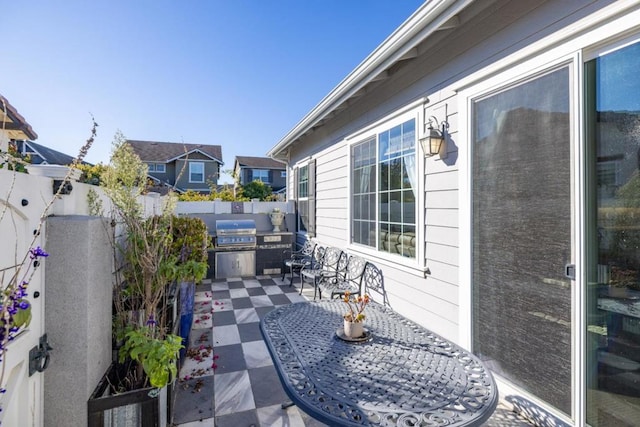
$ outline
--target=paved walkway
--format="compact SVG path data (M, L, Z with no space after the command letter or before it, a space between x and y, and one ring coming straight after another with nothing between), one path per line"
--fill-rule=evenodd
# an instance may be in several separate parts
M289 286L288 277L283 283L279 276L260 276L255 278L233 279L206 281L196 289L194 322L186 357L180 371L174 406L174 424L180 427L318 427L326 425L311 418L295 406L282 410L281 403L287 400L259 329L259 319L277 306L313 299L313 288L305 286L303 295L299 295L299 288ZM502 403L485 426L530 426Z

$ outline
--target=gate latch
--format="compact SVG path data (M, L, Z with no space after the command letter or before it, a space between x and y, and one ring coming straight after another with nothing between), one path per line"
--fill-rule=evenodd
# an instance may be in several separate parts
M31 376L36 372L43 372L47 368L49 363L50 357L49 351L54 350L49 344L47 340L47 334L45 334L40 337L40 341L38 346L32 348L29 352L29 376Z

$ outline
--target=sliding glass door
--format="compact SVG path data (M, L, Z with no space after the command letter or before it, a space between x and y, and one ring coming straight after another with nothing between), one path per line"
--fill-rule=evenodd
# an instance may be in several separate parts
M640 424L640 148L640 42L598 57L585 65L585 80L587 155L587 289L586 394L587 422L593 426L636 426Z
M497 374L571 415L572 281L565 276L566 265L572 263L572 166L571 66L563 66L473 101L472 237L473 349Z

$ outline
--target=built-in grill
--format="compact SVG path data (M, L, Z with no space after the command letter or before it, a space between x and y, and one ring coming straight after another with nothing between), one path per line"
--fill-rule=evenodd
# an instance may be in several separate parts
M256 228L255 221L250 219L245 219L241 220L216 220L216 247L221 248L255 248L256 244Z
M249 276L255 276L256 266L255 258L256 238L256 228L255 221L250 219L239 219L237 220L216 220L215 252L215 278L223 278Z

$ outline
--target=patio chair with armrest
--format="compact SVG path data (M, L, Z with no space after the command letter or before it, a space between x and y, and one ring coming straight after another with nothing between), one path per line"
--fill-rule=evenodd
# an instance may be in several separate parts
M313 284L314 288L314 299L315 301L318 291L318 286L320 281L337 277L339 269L346 267L346 256L341 249L334 247L325 248L320 262L313 266L308 266L303 268L300 273L301 279L301 287L300 292L301 294L305 281ZM339 266L342 259L343 265ZM316 248L316 254L318 251Z
M313 279L313 276L318 272L322 270L323 266L323 262L326 250L326 248L318 244L315 249L313 255L309 264L304 266L300 271L300 294L302 294L303 289L306 279Z
M336 277L324 279L319 282L319 290L320 298L322 298L322 293L328 294L329 298L332 299L336 296L341 297L348 291L353 295L360 295L362 288L362 281L363 275L367 261L358 256L352 255L348 257L345 269L339 271Z
M304 244L300 250L296 251L285 250L284 253L285 257L283 263L282 280L284 280L287 270L288 270L291 276L290 279L290 286L293 286L293 277L294 273L300 274L303 267L311 263L316 245L317 244L310 240L306 240Z
M378 302L380 299L384 306L390 306L385 288L384 287L384 278L382 272L375 264L368 262L363 275L364 294L368 295ZM377 294L377 298L375 294Z

